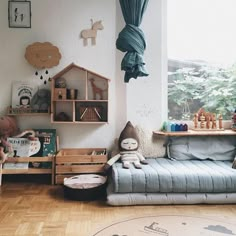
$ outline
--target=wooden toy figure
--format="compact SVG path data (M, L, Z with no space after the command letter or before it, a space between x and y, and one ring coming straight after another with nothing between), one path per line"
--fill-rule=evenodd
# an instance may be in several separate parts
M216 129L216 115L217 114L213 113L212 118L212 129Z
M202 130L205 126L205 115L204 117L203 112L200 117L200 127Z
M196 129L198 125L198 114L196 112L194 115L194 128Z
M209 129L210 127L210 114L207 114L206 117L206 128Z
M232 117L232 122L231 127L234 131L236 128L236 108L235 110Z
M219 129L222 129L223 128L222 119L223 121L222 115L221 113L219 116Z

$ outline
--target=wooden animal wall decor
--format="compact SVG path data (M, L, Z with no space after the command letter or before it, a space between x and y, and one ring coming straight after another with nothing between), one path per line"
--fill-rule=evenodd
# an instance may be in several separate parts
M38 69L42 69L51 68L58 65L61 58L61 55L58 48L50 43L51 42L45 42L43 43L37 42L27 46L26 50L25 55L26 60L33 66ZM44 72L39 73L41 72L36 71L35 74L37 76L42 80L44 79L44 84L46 84L45 75L48 77L48 81L52 81L51 80L48 69Z
M96 45L97 30L103 30L104 28L102 24L102 23L101 19L100 21L96 21L94 24L92 19L91 18L91 22L92 24L91 29L85 29L81 31L81 37L82 37L84 42L84 46L87 46L88 44L88 40L90 37L92 45Z
M92 79L88 79L90 80L93 94L93 99L95 100L99 99L100 100L104 100L104 98L103 94L106 90L107 91L108 88L102 88L98 87L95 83L95 79L94 78L90 78Z

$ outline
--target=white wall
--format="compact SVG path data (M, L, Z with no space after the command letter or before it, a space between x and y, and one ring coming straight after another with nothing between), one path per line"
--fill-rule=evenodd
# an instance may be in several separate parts
M119 135L120 130L124 127L125 121L130 120L135 125L140 125L155 130L159 129L163 121L167 120L167 67L166 36L166 0L150 0L149 2L140 27L143 31L145 35L147 46L144 56L144 60L146 63L146 69L149 73L149 77L141 77L137 79L131 79L129 83L124 84L124 72L120 72L120 64L124 55L125 54L117 50L117 74L117 94L118 92L117 101L117 107L120 112L117 116L117 134ZM125 25L119 3L119 1L116 1L117 5L117 35L124 26ZM125 110L121 111L124 106Z
M0 79L1 83L0 90L1 97L0 104L0 111L1 115L5 114L5 108L11 104L11 89L12 81L17 80L37 80L34 74L36 70L24 59L25 48L30 44L37 42L50 42L59 48L62 55L62 58L59 65L49 70L51 77L59 71L72 62L105 76L111 79L110 86L109 124L105 125L80 125L76 124L51 125L49 117L18 117L20 129L31 128L56 128L60 137L61 148L66 147L110 147L115 137L117 137L124 126L127 120L131 120L134 124L140 124L149 126L154 129L159 128L163 119L163 115L166 111L165 97L166 91L161 88L165 86L163 74L163 66L162 57L165 53L161 44L162 30L162 10L164 0L150 0L143 22L141 26L146 36L147 42L147 49L144 56L150 76L146 78L132 79L129 84L124 84L123 79L124 73L120 71L120 63L124 54L115 49L115 42L119 31L123 28L124 24L123 18L118 0L39 0L31 0L32 10L32 29L17 29L8 27L8 0L0 1ZM104 30L98 32L97 41L97 45L84 47L82 39L79 36L82 29L91 27L90 18L97 20L102 20L104 26Z
M164 11L166 2L165 0L150 0L146 12L143 18L143 21L140 27L144 32L146 38L147 46L144 55L144 60L146 63L146 69L149 73L149 77L143 77L136 79L131 79L129 84L127 86L127 114L128 120L132 120L135 123L153 129L158 129L163 121L167 119L167 84L166 75L167 67L166 60L162 60L166 57L166 41L162 38L166 38L165 27L165 19L166 15Z

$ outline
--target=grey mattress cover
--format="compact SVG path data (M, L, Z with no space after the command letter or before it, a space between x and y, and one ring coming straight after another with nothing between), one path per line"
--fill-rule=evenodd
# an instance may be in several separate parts
M155 159L148 159L148 165L142 165L142 169L135 169L132 165L130 169L123 169L120 162L115 163L112 167L112 177L111 179L114 193L225 193L236 192L236 169L232 169L232 162L230 161L193 160L185 160L183 161L171 160L167 158L159 158Z
M112 186L113 185L109 184L107 190L107 203L114 206L127 205L151 205L156 204L160 205L169 204L229 204L236 203L236 193L116 193L112 192Z

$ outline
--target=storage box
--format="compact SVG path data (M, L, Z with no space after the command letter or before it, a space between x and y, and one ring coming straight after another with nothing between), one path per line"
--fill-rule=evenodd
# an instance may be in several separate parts
M56 178L55 181L56 184L63 184L64 178L72 177L73 176L77 174L86 173L102 173L104 164L106 163L108 159L106 149L104 148L71 148L69 149L61 149L56 156L55 169Z
M66 100L67 96L65 95L67 95L67 91L66 88L55 88L54 91L54 100Z
M97 106L98 107L80 107L79 111L80 115L80 120L83 121L100 121L102 118L102 111L101 107Z

